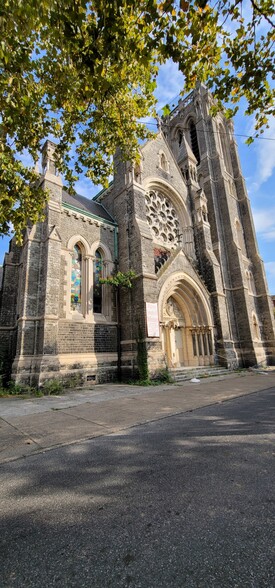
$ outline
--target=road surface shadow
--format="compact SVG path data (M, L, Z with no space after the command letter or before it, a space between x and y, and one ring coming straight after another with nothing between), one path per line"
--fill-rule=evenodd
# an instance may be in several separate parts
M275 511L275 390L259 393L134 428L125 432L57 449L1 466L2 506L0 573L2 587L41 587L58 586L99 588L118 587L254 588L275 587L274 557L275 533L274 519Z

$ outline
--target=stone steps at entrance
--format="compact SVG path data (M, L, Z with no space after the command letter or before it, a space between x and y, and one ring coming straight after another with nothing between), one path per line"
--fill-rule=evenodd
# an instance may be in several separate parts
M169 368L169 375L175 382L179 382L187 380L191 380L193 378L199 378L197 379L204 378L214 376L224 375L229 373L228 369L224 367L206 366L199 366L195 367L189 367Z

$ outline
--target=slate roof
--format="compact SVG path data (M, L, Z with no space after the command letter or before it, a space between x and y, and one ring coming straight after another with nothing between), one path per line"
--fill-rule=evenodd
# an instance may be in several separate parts
M99 203L93 200L91 200L83 196L77 194L71 195L63 189L62 194L62 201L67 204L87 212L105 220L115 223L114 219L111 216L103 206Z

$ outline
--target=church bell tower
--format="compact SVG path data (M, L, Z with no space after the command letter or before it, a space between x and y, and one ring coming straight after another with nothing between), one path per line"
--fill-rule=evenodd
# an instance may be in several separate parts
M270 298L268 291L263 262L259 254L250 205L240 165L232 120L228 122L220 112L215 118L209 114L213 99L211 95L203 85L199 85L186 99L182 99L166 120L167 138L179 165L188 188L193 217L195 242L199 271L211 295L212 305L216 328L216 352L218 362L230 367L255 365L264 362L275 363L274 322Z

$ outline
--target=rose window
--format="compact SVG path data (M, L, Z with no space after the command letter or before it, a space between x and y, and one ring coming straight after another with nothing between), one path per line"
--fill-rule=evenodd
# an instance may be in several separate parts
M161 193L156 191L151 191L146 194L146 217L151 230L152 235L155 242L165 245L168 249L172 249L178 247L179 235L179 222L177 213L169 199Z

